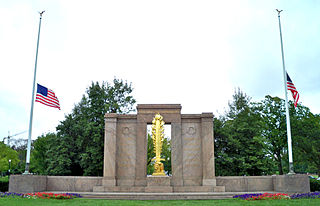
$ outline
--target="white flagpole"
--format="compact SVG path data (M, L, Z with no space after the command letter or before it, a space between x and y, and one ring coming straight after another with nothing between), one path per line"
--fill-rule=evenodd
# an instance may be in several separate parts
M36 50L35 67L34 72L33 87L31 104L30 119L29 124L28 141L27 146L26 163L25 172L22 174L30 174L29 171L30 162L31 144L32 126L33 116L34 98L35 89L36 77L37 63L38 55L39 41L40 37L40 33L42 14L46 11L39 12L40 14L39 28L38 33L37 46Z
M287 75L285 67L284 55L283 46L282 36L280 18L280 13L283 11L281 10L276 9L277 13L278 11L279 27L280 34L281 48L282 55L283 71L284 80L285 96L285 101L286 113L287 131L288 148L289 162L289 173L287 174L295 174L294 172L293 165L292 146L291 132L290 121L289 110L288 106L287 87Z

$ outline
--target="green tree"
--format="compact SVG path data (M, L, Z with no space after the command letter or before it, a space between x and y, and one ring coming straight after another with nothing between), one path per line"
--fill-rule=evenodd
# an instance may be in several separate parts
M320 115L315 115L311 112L309 108L298 104L296 108L291 103L290 112L291 128L292 132L293 154L295 172L312 172L316 171L320 177L320 119Z
M214 118L215 144L215 153L216 159L217 175L261 175L270 173L270 159L266 154L264 139L262 136L262 121L260 115L255 106L250 103L250 97L249 97L239 89L233 94L233 101L229 103L229 111L227 111L226 115L218 119Z
M48 151L49 157L47 172L48 174L59 175L89 175L100 176L103 174L104 130L104 113L127 113L134 110L133 107L136 101L131 94L133 90L132 86L126 82L115 78L112 84L103 82L100 86L99 82L92 83L79 103L74 108L71 114L66 115L65 120L60 123L57 127L57 134L55 138L51 138L49 142L50 147Z
M31 156L30 163L30 171L37 174L46 175L47 173L49 155L50 153L48 152L50 148L49 147L49 143L51 139L55 139L57 134L53 133L48 133L48 134L40 136L35 140L33 141L32 146Z
M281 176L284 172L283 164L283 160L286 150L287 146L286 129L286 123L285 108L284 101L278 97L272 97L267 95L263 101L259 104L262 118L263 118L263 135L265 139L265 142L267 146L267 150L270 157L274 159L278 169L278 172Z
M0 142L0 171L8 171L9 167L9 160L11 160L11 170L17 167L17 166L19 162L18 153L14 150L10 148L10 147L6 145L2 142Z
M18 166L11 172L15 173L23 173L25 171L25 167L27 144L28 139L11 139L12 147L18 154L19 160Z

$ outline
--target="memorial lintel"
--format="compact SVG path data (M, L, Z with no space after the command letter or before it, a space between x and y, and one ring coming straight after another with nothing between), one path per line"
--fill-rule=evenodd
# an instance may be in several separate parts
M105 118L117 118L118 114L116 113L106 113L105 116Z
M182 108L180 104L138 104L137 106L137 110L138 114L142 114L157 113L171 113L180 114L181 112L181 108Z
M105 118L114 118L129 119L133 119L137 117L137 115L135 114L124 114L110 113L106 113L105 116Z

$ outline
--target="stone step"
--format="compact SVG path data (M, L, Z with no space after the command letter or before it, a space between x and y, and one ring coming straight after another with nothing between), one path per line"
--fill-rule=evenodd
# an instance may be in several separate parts
M212 199L229 199L233 197L233 195L225 194L202 193L106 193L104 194L82 194L83 198L94 199L103 199L124 200L193 200Z
M129 192L127 193L133 192L137 192L144 193L142 192L149 193L170 193L174 192L175 193L180 192L178 193L192 192L197 193L202 192L206 193L213 192L225 192L225 186L183 186L179 187L165 186L148 186L144 187L130 186L112 186L114 187L108 186L94 186L93 188L93 192L105 192L109 193L118 192Z
M162 193L153 193L135 192L137 193L129 192L74 192L80 194L83 198L94 199L103 199L126 200L193 200L210 199L214 200L215 199L229 199L236 195L252 193L253 192L184 192ZM46 192L61 193L67 193L62 191L48 191ZM255 193L266 193L264 192L275 193L271 191L260 191Z

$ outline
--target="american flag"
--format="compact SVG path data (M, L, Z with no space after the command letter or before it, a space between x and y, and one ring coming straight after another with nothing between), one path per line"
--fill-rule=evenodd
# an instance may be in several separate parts
M294 101L294 104L296 108L299 98L299 94L294 85L291 79L287 73L287 89L291 91Z
M60 106L58 98L56 97L54 92L51 90L39 84L37 84L37 92L35 102L38 102L51 107L58 108L60 111Z

